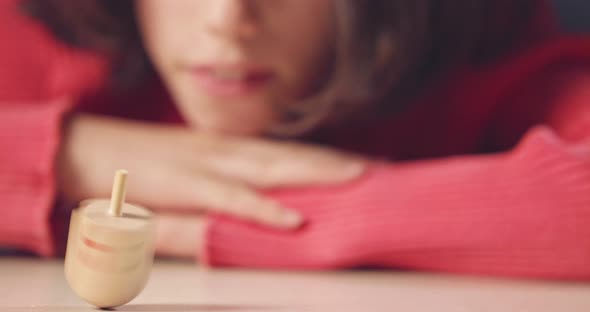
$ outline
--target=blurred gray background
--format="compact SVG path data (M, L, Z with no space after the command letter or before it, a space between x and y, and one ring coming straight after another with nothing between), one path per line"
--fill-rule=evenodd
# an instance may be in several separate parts
M590 33L590 0L551 0L560 18L563 25L569 30L573 32L583 32Z

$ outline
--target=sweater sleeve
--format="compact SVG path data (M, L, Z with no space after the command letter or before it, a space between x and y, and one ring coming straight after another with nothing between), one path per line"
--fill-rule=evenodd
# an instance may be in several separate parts
M64 46L60 45L44 28L19 12L17 0L0 1L0 36L4 41L0 55L0 204L0 246L26 250L48 257L54 253L54 245L50 218L55 200L56 189L54 162L60 141L62 118L65 113L72 108L72 100L81 95L85 88L92 89L91 85L101 79L101 60L89 54L74 53Z
M347 185L331 187L279 191L270 195L287 205L301 211L309 221L304 227L294 232L278 232L227 218L213 218L208 230L205 249L205 261L212 265L305 269L318 269L369 266L508 276L569 279L590 279L590 79L582 79L559 98L551 117L531 129L511 151L490 155L471 155L411 162L374 164L364 177Z
M17 106L7 105L1 102L0 109L0 165L0 201L3 205L0 209L0 245L31 251L44 256L52 255L53 251L52 231L49 221L55 197L55 187L53 165L59 142L61 117L68 106L66 101L48 101L42 105L21 103Z

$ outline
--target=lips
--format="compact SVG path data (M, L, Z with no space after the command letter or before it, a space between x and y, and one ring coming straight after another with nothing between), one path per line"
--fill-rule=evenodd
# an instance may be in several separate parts
M268 69L258 67L243 65L217 65L215 66L199 66L192 68L191 73L198 87L210 96L227 97L241 97L250 96L259 92L270 84L276 75Z

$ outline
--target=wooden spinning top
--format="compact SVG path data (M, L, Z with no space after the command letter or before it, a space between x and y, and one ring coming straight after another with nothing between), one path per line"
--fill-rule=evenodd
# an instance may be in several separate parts
M72 212L70 224L65 263L65 276L70 286L77 295L89 303L100 308L111 308L120 306L130 301L140 293L147 283L154 255L154 246L155 226L152 213L141 207L125 203L125 185L127 172L123 170L118 170L115 176L111 200L105 199L88 200L81 202L79 207Z

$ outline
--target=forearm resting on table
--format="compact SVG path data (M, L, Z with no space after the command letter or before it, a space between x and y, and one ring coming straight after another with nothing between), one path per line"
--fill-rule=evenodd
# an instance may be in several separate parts
M403 164L378 164L361 180L338 187L277 192L271 195L288 206L299 209L308 220L307 226L297 231L287 233L267 230L225 218L216 218L209 228L205 251L206 260L212 265L257 267L318 269L369 266L528 277L588 279L590 274L590 149L582 151L578 145L563 143L549 128L536 128L512 152L489 156L467 156Z

